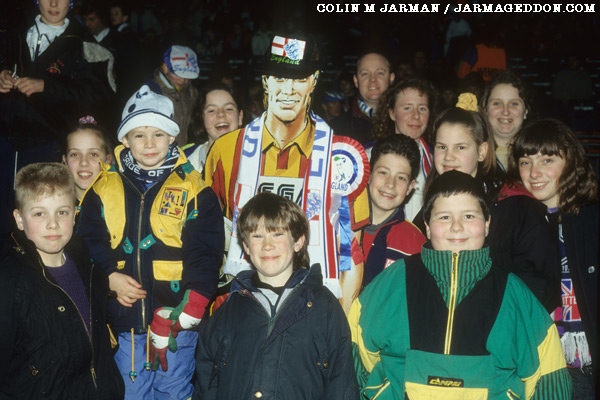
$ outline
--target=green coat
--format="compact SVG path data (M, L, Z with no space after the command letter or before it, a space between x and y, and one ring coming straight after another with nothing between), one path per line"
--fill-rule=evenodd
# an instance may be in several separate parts
M370 284L353 304L349 315L357 377L364 398L391 399L404 399L406 393L411 400L426 398L462 399L528 399L532 398L571 399L571 385L557 331L545 309L520 279L493 266L487 248L456 253L432 250L427 243L421 253L397 262L385 270Z

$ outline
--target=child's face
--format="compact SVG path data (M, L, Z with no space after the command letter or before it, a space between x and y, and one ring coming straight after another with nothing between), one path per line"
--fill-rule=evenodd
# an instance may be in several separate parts
M74 199L68 194L56 193L52 196L44 195L37 199L27 199L21 210L15 209L13 213L18 229L23 231L28 239L33 241L45 265L50 266L58 266L62 265L63 250L71 238L75 221L75 212Z
M430 113L428 99L426 95L419 93L418 89L408 88L398 93L394 108L389 110L390 117L395 123L395 132L404 134L416 140L422 136L427 126Z
M209 141L214 141L225 133L238 129L242 122L242 111L239 111L234 99L231 94L224 90L213 90L206 95L206 103L203 110L203 115L204 125L209 137Z
M112 155L106 153L102 140L94 133L89 128L77 131L70 135L68 142L67 151L63 157L63 161L68 167L73 174L78 198L82 198L85 191L93 182L100 171L100 161L109 163L112 162Z
M164 163L169 150L169 146L174 142L175 138L169 135L165 132L157 128L146 126L136 128L130 131L122 140L123 145L131 150L132 155L138 164L140 168L147 170L158 168Z
M473 195L462 193L446 197L439 196L435 201L433 205L429 222L426 225L426 231L428 239L430 239L432 247L436 250L449 250L453 252L457 252L463 250L474 250L482 248L489 230L490 218L486 220L478 200Z
M539 152L538 154L520 157L518 161L519 171L524 186L540 201L550 208L557 207L559 200L559 180L566 164L565 159L557 155L552 156L544 155Z
M70 3L69 0L39 0L39 7L41 18L43 22L49 25L58 26L62 26L69 10Z
M253 265L257 270L259 278L261 281L275 287L280 287L284 285L292 274L293 270L293 262L294 254L300 250L304 244L305 237L303 236L295 242L290 232L286 230L280 230L272 232L267 232L262 221L257 230L249 235L248 243L243 243L244 251L248 254Z
M369 191L372 213L372 224L378 224L384 221L403 203L405 198L410 192L414 186L415 181L411 179L411 168L409 162L405 157L391 153L381 155L374 165L369 183Z
M475 177L477 173L478 162L482 161L486 158L488 147L486 142L478 146L474 139L472 134L468 128L461 124L454 124L444 123L438 129L436 133L434 152L434 162L436 170L440 175L450 170L457 170Z

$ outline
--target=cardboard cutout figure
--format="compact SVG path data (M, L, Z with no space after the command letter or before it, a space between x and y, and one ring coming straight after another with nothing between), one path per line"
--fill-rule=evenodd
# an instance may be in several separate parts
M318 80L321 59L316 43L308 38L275 36L260 69L265 96L266 112L243 129L224 135L215 142L208 155L205 167L205 180L216 192L224 207L224 213L233 223L230 246L224 272L233 275L244 269L250 268L236 237L235 224L240 209L255 194L267 191L289 198L301 206L306 214L311 228L308 248L312 264L321 264L324 283L342 302L347 312L352 301L358 294L362 278L362 265L354 265L352 258L353 231L368 223L369 215L368 201L365 189L369 174L368 159L361 145L352 139L334 136L330 127L310 110L312 96Z

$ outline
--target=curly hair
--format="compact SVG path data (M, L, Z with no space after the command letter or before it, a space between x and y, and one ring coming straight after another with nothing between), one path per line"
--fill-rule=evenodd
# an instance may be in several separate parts
M512 145L509 160L509 173L514 178L520 180L518 161L520 157L538 154L561 157L566 162L558 182L558 205L560 214L571 213L577 214L581 206L598 200L598 180L586 156L583 147L570 128L560 121L553 119L544 119L532 123L521 129L516 135Z
M371 138L377 140L395 134L395 126L394 121L390 118L389 111L394 109L399 94L407 89L414 89L427 98L428 103L428 107L430 111L429 122L435 119L434 111L437 109L438 95L437 91L431 82L425 79L417 77L409 77L394 84L385 92L381 96L371 132ZM428 123L424 134L426 142L430 135L430 123Z
M478 112L465 110L457 107L453 107L442 112L433 125L433 130L434 134L433 141L435 143L438 130L443 124L462 125L471 135L478 147L487 142L488 151L484 161L479 162L477 170L477 178L484 183L488 190L488 194L492 199L500 188L498 183L504 179L497 165L493 137L489 134L485 120ZM427 179L424 191L426 195L433 181L440 175L434 167L429 173Z

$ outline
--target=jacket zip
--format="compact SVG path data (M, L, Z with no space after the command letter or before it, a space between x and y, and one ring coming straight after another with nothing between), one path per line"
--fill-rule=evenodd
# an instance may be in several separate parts
M122 179L128 182L128 183L140 196L140 208L138 217L138 221L137 240L133 243L138 243L136 251L137 270L140 286L141 284L143 288L143 284L141 270L141 253L140 249L142 224L144 207L145 191L144 193L140 192L137 188L128 178L121 174ZM145 304L146 306L145 299L140 299L141 304L142 324L142 329L149 324L146 321Z
M94 347L91 339L92 321L92 315L91 311L92 307L92 296L91 289L93 266L90 272L90 293L89 297L90 309L90 330L86 325L84 320L77 306L73 300L67 292L61 287L57 285L52 282L47 278L45 269L43 263L39 261L40 265L42 268L42 272L45 279L48 283L62 291L72 303L78 314L86 332L90 344L92 356L91 354L90 372L96 390L98 387L96 379L96 374L94 366Z
M451 343L453 327L455 309L456 305L456 300L458 273L458 263L459 253L452 253L451 278L451 284L449 297L448 312L448 316L445 340L444 349L444 354L446 355L450 354Z

